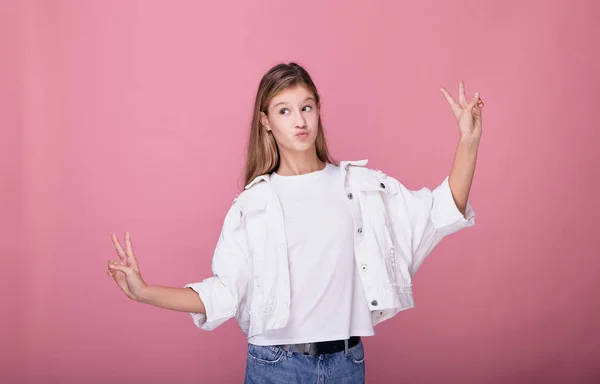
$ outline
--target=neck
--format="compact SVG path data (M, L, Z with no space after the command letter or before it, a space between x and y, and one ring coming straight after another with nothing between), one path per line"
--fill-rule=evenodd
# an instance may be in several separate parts
M275 172L279 175L284 176L290 176L306 174L324 169L325 163L319 160L313 146L313 150L291 153L280 153L280 164L278 168Z

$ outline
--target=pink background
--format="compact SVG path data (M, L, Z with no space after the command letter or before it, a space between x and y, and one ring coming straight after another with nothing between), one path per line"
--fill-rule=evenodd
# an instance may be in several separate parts
M275 63L297 61L311 73L323 97L323 117L332 151L337 160L370 158L370 165L398 178L409 188L434 187L449 173L458 136L456 124L438 88L444 86L457 96L459 80L464 79L469 96L478 90L484 102L484 129L471 200L477 213L477 225L443 240L419 271L414 282L416 307L376 327L376 337L365 339L367 383L470 383L597 382L600 378L600 241L597 232L600 137L596 114L599 106L599 3L595 1L370 1L14 1L0 4L1 228L1 278L0 383L159 383L242 382L247 344L234 319L213 332L198 331L187 314L130 302L106 273L108 259L117 258L109 236L129 229L144 278L151 284L180 287L211 275L211 256L226 211L238 191L253 100L260 77Z

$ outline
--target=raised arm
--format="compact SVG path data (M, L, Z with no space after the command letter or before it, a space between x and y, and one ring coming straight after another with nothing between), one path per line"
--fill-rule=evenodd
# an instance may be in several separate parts
M453 98L442 86L440 90L446 99L452 110L453 114L457 121L459 130L459 141L451 171L449 177L449 183L453 198L459 211L465 216L467 202L473 179L478 149L482 131L482 109L484 104L477 92L473 95L470 101L467 101L464 83L461 79L459 83L459 100L457 103Z
M461 138L459 140L452 168L449 177L449 184L455 204L460 212L465 216L468 198L471 187L474 174L478 149L479 143L479 138Z

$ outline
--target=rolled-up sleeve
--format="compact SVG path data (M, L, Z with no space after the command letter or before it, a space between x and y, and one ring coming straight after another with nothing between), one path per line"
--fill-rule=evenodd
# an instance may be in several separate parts
M465 216L458 210L449 185L449 176L447 176L441 184L433 190L423 188L419 190L410 190L398 183L404 202L411 231L411 244L412 256L409 271L412 277L414 275L424 260L438 243L446 236L475 224L475 214L471 202L467 201Z
M190 313L194 324L202 330L213 330L217 327L236 315L242 301L246 300L247 287L249 279L249 270L247 244L245 233L241 224L241 208L236 200L228 211L215 249L212 261L212 271L214 275L199 282L186 284L184 288L190 288L197 292L205 307L206 314L198 313Z

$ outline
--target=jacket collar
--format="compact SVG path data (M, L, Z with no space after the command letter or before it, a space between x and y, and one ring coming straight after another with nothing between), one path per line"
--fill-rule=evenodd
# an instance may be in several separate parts
M254 185L258 183L263 180L267 182L267 183L270 182L270 174L264 174L256 177L247 185L245 187L246 190L250 188Z
M357 160L341 161L339 167L347 170L349 166L358 166L363 167L368 163L368 159L361 160ZM254 185L262 181L270 182L270 174L265 174L258 176L251 181L248 185L246 185L244 189L246 190L250 188Z
M349 167L350 166L357 166L364 167L368 163L368 159L362 159L364 160L345 161L341 161L340 163L340 167L346 169L346 171Z

